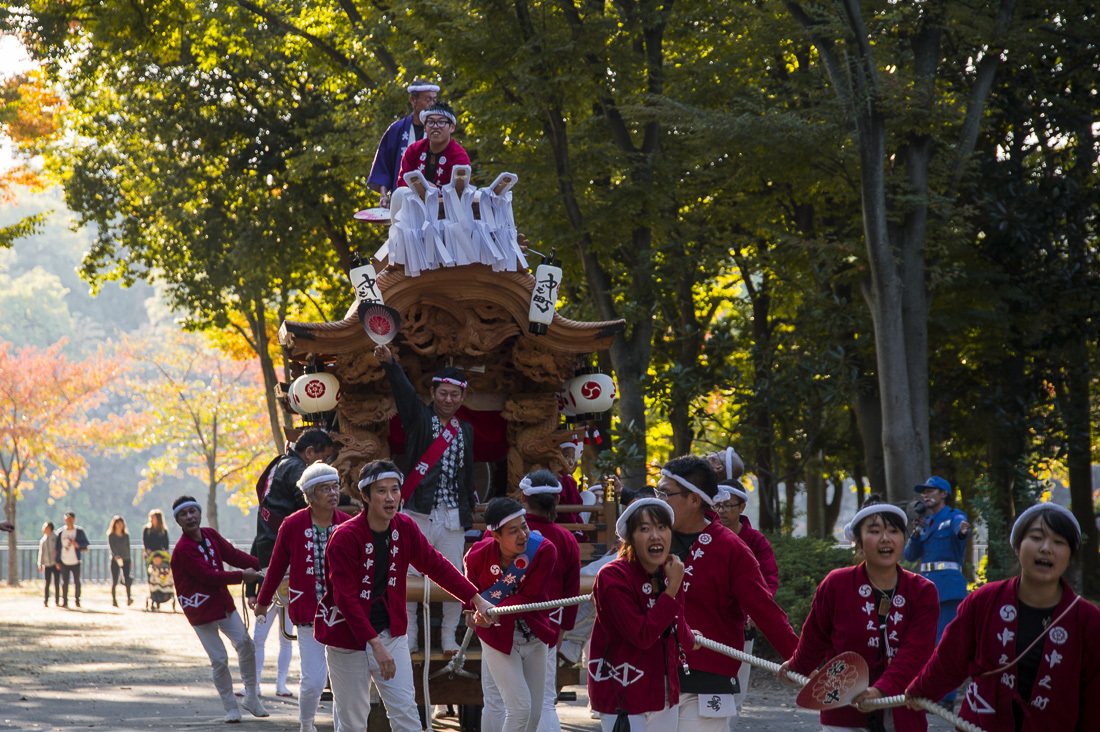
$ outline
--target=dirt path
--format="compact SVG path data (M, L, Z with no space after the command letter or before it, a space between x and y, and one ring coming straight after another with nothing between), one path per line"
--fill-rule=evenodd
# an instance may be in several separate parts
M22 589L0 588L0 729L37 730L74 730L81 729L132 730L170 729L225 730L222 708L210 678L209 663L193 631L180 612L144 612L145 585L136 584L133 607L112 608L109 589L101 585L85 585L82 609L48 607L41 606L41 584L30 584ZM815 714L794 707L794 694L763 673L755 672L738 732L821 729ZM245 716L241 729L298 730L297 702L274 697L273 666L277 642L269 638L267 671L263 680L264 702L272 716L264 720ZM564 731L575 732L599 730L599 724L590 717L585 689L572 687L579 700L557 706ZM331 731L331 703L322 703L318 728ZM297 692L297 648L291 667L290 689ZM458 730L454 719L437 722L436 729ZM227 644L235 679L237 677L232 647ZM931 719L930 729L949 729Z

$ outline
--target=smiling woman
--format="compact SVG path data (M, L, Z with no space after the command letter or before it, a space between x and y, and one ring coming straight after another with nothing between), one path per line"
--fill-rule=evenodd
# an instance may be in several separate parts
M935 587L929 580L898 567L905 541L906 512L872 494L844 530L865 560L857 566L832 571L820 585L803 628L797 650L779 672L782 679L788 669L805 675L816 671L819 663L846 651L855 651L867 661L871 686L855 698L852 706L821 711L821 724L828 729L894 729L898 732L921 732L927 729L926 713L903 708L862 712L858 703L901 693L919 672L933 651L939 609Z
M1081 545L1081 528L1071 512L1057 504L1037 504L1023 512L1012 527L1010 542L1020 562L1020 574L1014 578L984 585L960 604L957 618L948 625L932 659L909 688L906 695L936 698L937 691L956 687L968 676L971 680L959 715L988 729L1034 732L1053 729L1084 729L1088 720L1100 719L1100 609L1076 595L1062 577Z

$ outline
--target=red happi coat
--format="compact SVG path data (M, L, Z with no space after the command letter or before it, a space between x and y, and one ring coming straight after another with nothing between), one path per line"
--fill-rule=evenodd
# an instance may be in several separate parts
M434 185L441 186L450 183L453 169L456 165L470 165L470 160L465 150L453 138L442 152L438 161ZM415 170L425 173L430 140L426 135L425 137L409 145L402 157L397 183L398 188L408 185L403 178L405 173Z
M592 710L612 715L621 708L633 715L660 711L665 708L667 683L669 705L674 706L679 702L678 670L680 666L677 638L682 646L689 649L694 643L682 602L682 591L674 597L663 592L656 596L652 579L636 561L620 558L604 566L597 574L592 594L596 612L590 646L588 672L588 689ZM670 628L676 632L664 634Z
M817 669L821 663L846 651L858 652L868 663L870 684L887 696L901 694L931 656L934 647L939 610L938 595L932 582L921 576L898 568L898 584L892 603L892 612L887 618L887 648L881 648L877 608L864 563L857 566L833 570L819 585L802 631L797 650L789 661L789 670L806 675ZM867 714L850 706L822 711L820 717L822 725L844 727L866 727ZM893 716L896 732L914 732L927 730L926 713L895 706Z
M579 596L580 566L579 547L576 537L570 532L539 516L528 513L525 518L530 528L540 533L544 538L552 543L557 551L557 567L553 573L556 581L551 589L549 599L555 600ZM560 631L572 630L575 625L578 607L575 605L550 611L549 616L550 621L559 626Z
M760 571L773 598L778 588L779 572L772 547L764 535L753 527L746 516L740 516L741 528L737 535L752 551L759 563Z
M172 575L177 595L186 618L194 626L222 620L235 611L235 603L228 589L229 585L239 584L244 580L242 571L224 571L223 562L239 568L259 569L259 562L257 558L235 548L214 529L207 527L200 530L214 558L205 554L199 543L185 534L179 539L172 553L171 562Z
M559 499L559 503L563 505L578 505L583 504L578 485L572 475L565 473L559 473L558 476L562 489ZM560 523L580 523L580 516L578 513L566 512L558 512L556 520Z
M317 606L314 622L314 637L324 645L353 650L365 650L368 642L379 635L369 623L372 603L379 600L385 603L389 614L391 637L406 635L408 624L406 605L406 577L408 566L413 566L460 601L469 601L477 590L428 541L411 518L399 512L390 522L390 557L381 558L374 555L373 536L364 511L338 527L330 537L326 557L326 593ZM389 562L387 583L383 598L372 598L376 560Z
M1015 663L1000 672L986 675L1016 660L1015 639L1017 628L1019 577L987 584L970 594L959 606L957 617L947 626L935 653L908 690L911 695L937 699L969 677L970 683L958 714L984 730L1014 731L1013 699L1024 712L1023 732L1082 732L1100 727L1100 609L1082 597L1064 617L1058 618L1078 597L1063 580L1063 598L1053 612L1050 630L1042 641L1042 658L1029 699L1022 699L1016 684L1018 671Z
M257 606L269 606L289 568L288 594L289 598L288 614L291 622L297 625L313 624L317 603L315 588L313 535L314 529L309 507L293 513L280 525L272 555L263 584L257 597ZM349 515L337 510L332 515L332 526L335 527L351 519Z
M530 565L521 578L516 591L495 604L500 607L549 601L551 589L556 583L557 550L552 542L544 539L536 551ZM533 633L544 643L552 647L556 645L560 636L560 627L549 619L549 610L501 615L496 618L497 624L487 628L477 627L476 632L481 642L505 654L511 654L516 620L522 618ZM464 560L466 577L473 583L479 593L492 587L508 568L500 566L500 554L496 540L489 536L481 540L470 549Z
M687 622L693 630L707 638L740 650L744 648L744 625L747 612L779 654L786 659L793 653L798 641L785 613L776 605L759 569L759 564L749 547L719 521L713 520L697 538L685 562L685 573L682 590ZM684 644L690 668L733 677L737 674L741 662L708 649L689 650L690 644Z

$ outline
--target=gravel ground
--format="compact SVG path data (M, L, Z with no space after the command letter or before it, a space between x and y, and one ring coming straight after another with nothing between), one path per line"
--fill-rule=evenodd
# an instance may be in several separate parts
M208 661L193 631L181 613L144 611L145 584L136 583L133 607L112 608L107 586L85 585L82 609L41 606L41 583L27 583L21 588L0 587L0 615L4 649L0 653L0 729L45 730L107 729L112 730L188 729L225 729L222 708L211 681ZM738 731L820 730L816 714L794 706L794 693L765 672L754 673ZM273 671L277 642L269 638L266 671L261 689L271 718L257 719L245 714L242 729L298 730L296 700L274 697ZM577 701L557 705L564 731L596 731L600 726L590 716L584 687L567 687L577 693ZM322 703L319 730L331 729L331 703ZM437 720L436 729L458 730L455 719ZM297 648L291 667L290 688L296 692ZM929 729L946 730L951 728L933 717ZM236 678L232 646L227 645Z

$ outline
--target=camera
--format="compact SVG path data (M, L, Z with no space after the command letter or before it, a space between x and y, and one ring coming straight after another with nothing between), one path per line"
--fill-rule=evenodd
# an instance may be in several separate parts
M920 499L916 499L913 503L913 511L917 517L923 517L929 510L928 506Z

